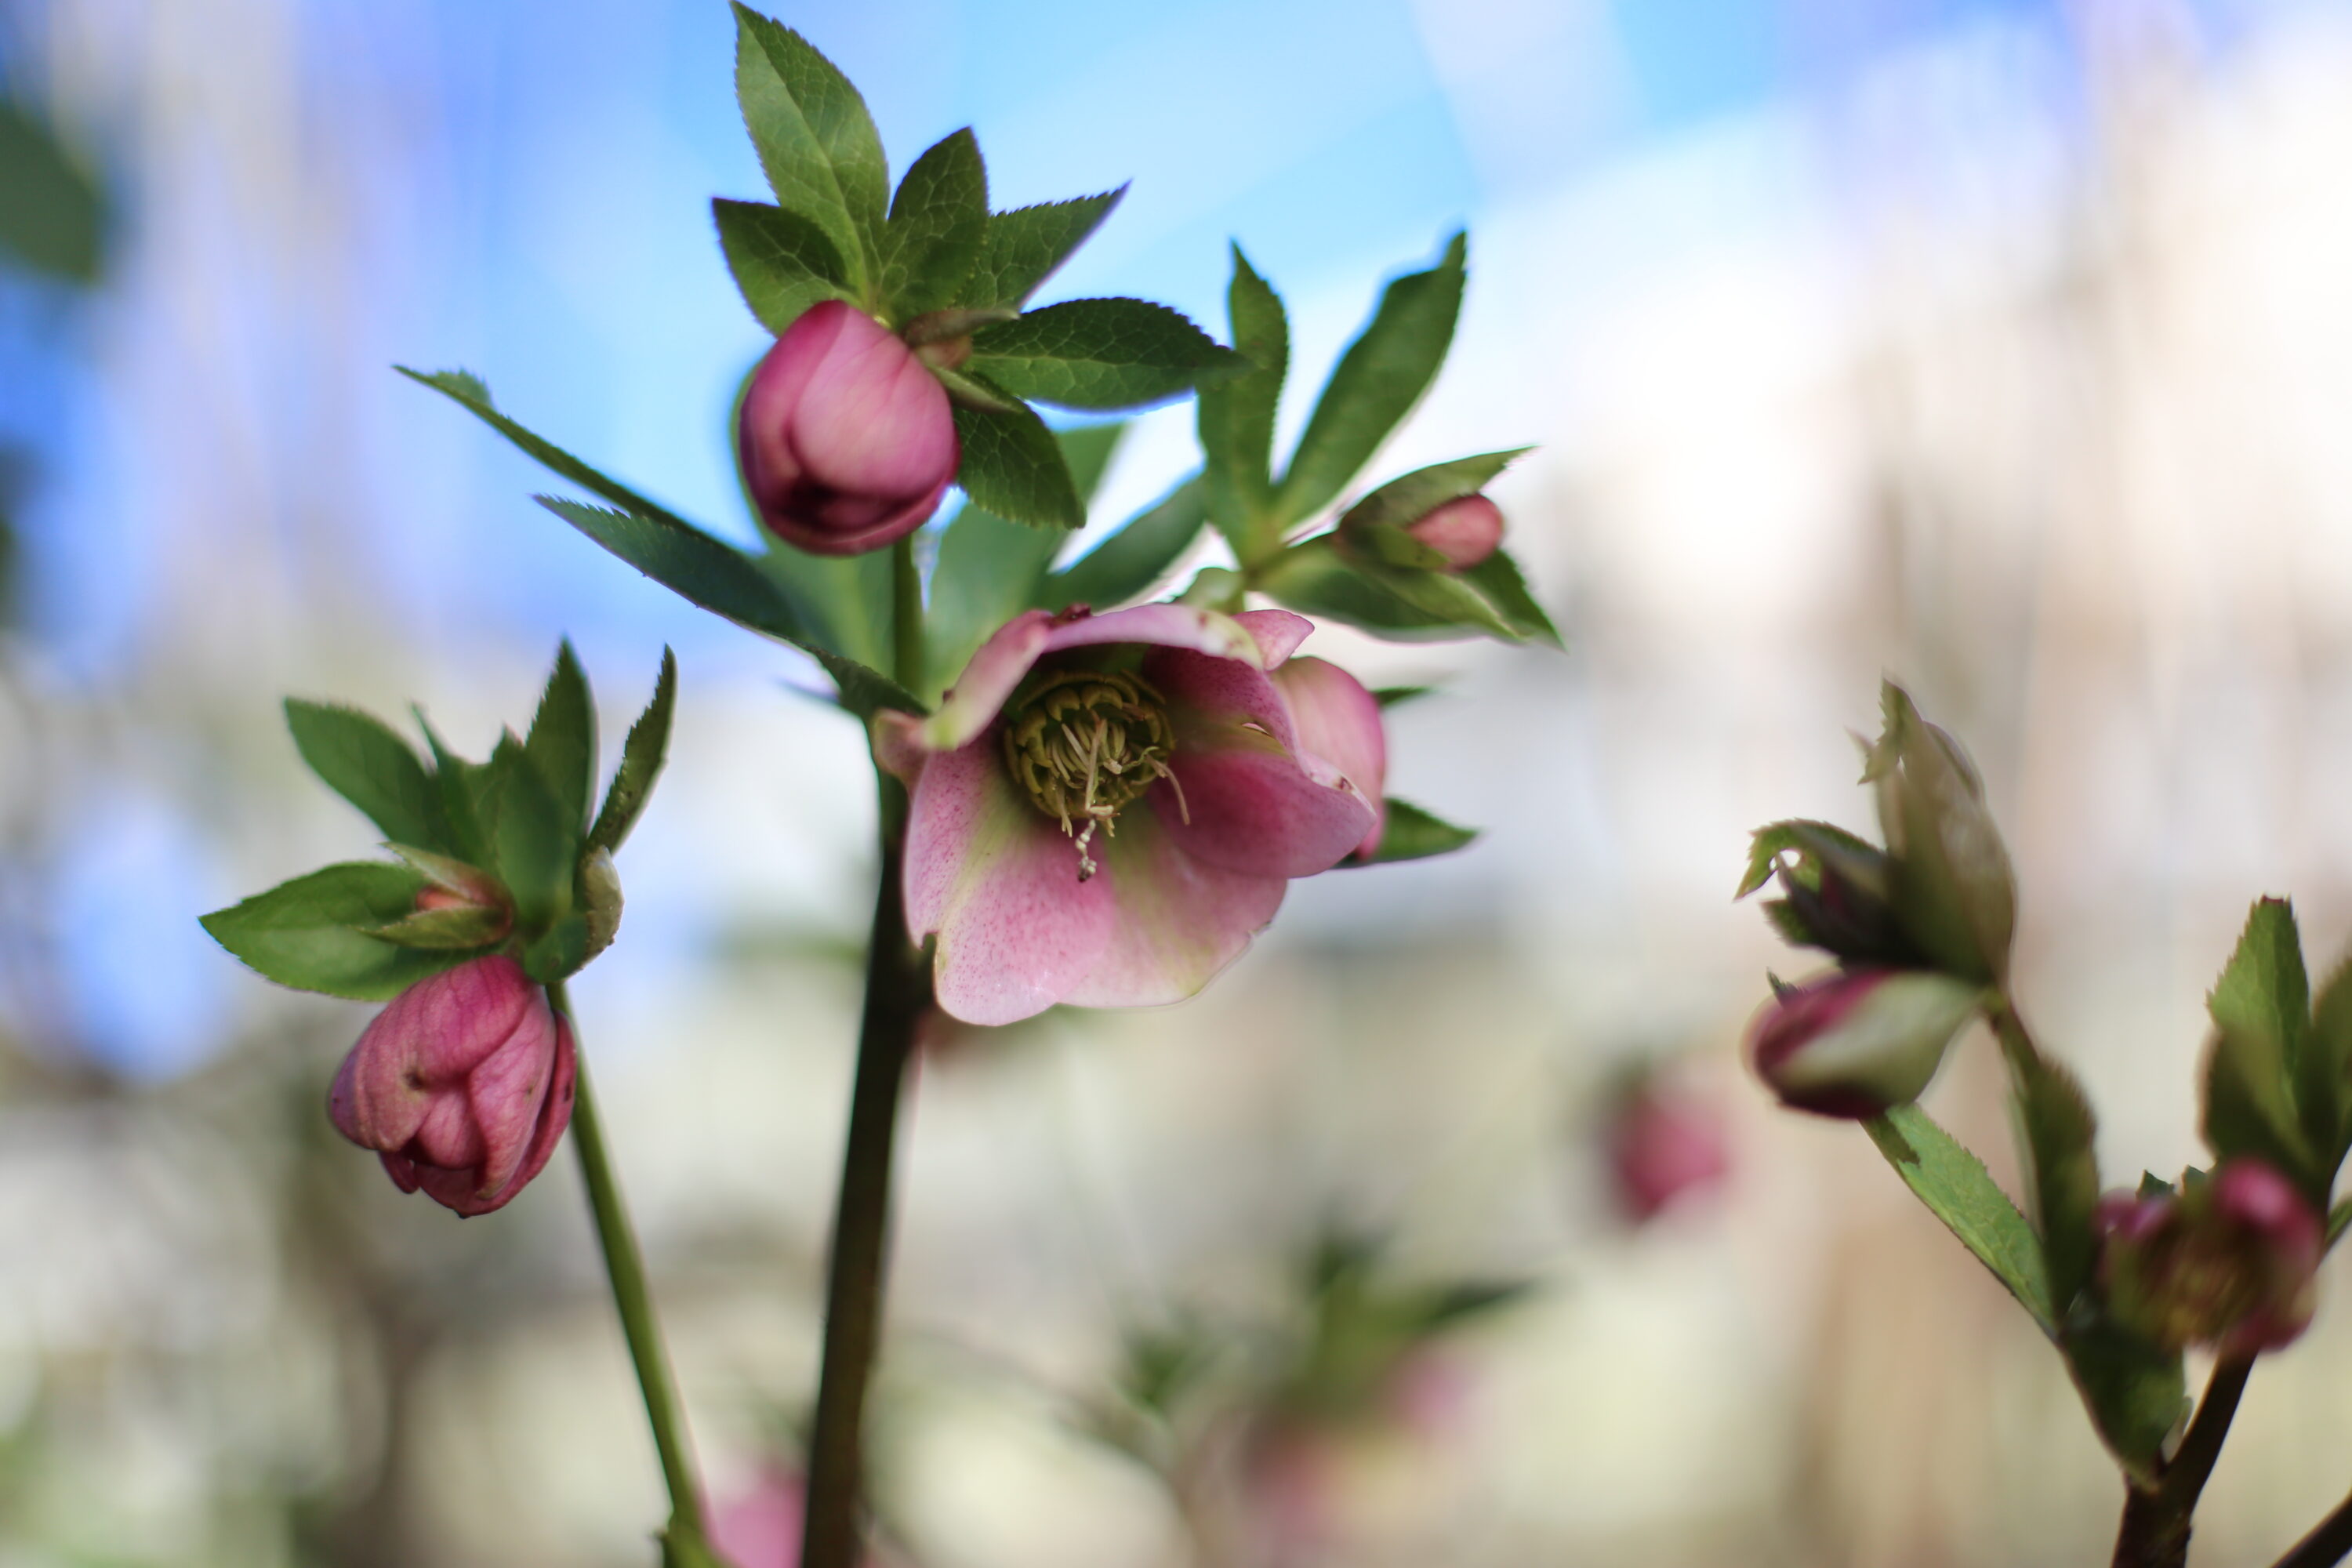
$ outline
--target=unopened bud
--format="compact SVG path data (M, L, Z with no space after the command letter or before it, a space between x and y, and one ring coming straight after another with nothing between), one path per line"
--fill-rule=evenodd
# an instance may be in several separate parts
M2112 1193L2101 1204L2100 1277L2110 1309L2122 1322L2168 1350L2209 1344L2224 1356L2246 1356L2289 1343L2306 1328L2315 1307L2316 1269L2324 1251L2324 1223L2289 1179L2265 1162L2243 1157L2224 1163L2206 1180L2190 1182L2179 1192L2141 1196Z
M1462 573L1483 563L1500 545L1505 531L1505 520L1496 504L1481 493L1445 501L1406 526L1404 531L1419 543L1444 558L1444 570Z
M1889 682L1884 689L1885 728L1870 752L1864 780L1877 784L1879 811L1892 864L1891 901L1912 942L1940 967L1969 980L1998 979L2005 974L2015 917L2015 885L2006 848L1984 800L1982 782L1967 754L1948 733L1920 718L1905 691Z
M1619 1097L1606 1133L1606 1155L1619 1208L1635 1226L1646 1223L1683 1198L1719 1188L1730 1167L1723 1113L1715 1103L1654 1074L1646 1074Z
M1749 1053L1753 1068L1786 1105L1819 1114L1861 1121L1916 1100L1932 1079L1952 1041L1981 1005L1979 989L1940 973L1920 971L1863 970L1837 974L1783 991L1759 1012L1750 1028Z

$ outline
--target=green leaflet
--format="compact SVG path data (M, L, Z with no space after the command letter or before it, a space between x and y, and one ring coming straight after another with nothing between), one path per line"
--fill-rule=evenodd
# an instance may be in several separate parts
M463 853L452 840L435 785L409 745L377 719L353 709L289 698L284 704L288 724L302 759L323 782L368 816L389 840Z
M977 408L959 403L952 411L963 454L957 481L972 502L1012 521L1039 528L1075 529L1083 526L1086 514L1060 445L1036 415L1025 408L1000 411Z
M2058 1326L2040 1243L2027 1221L1974 1154L1961 1145L1916 1105L1905 1105L1864 1123L1874 1144L1915 1194L2027 1310L2045 1334L2056 1338Z
M1380 486L1349 508L1340 520L1342 528L1411 524L1445 502L1478 493L1517 458L1533 448L1520 447L1460 458L1414 470Z
M1028 206L990 216L981 253L964 293L972 307L1019 307L1106 218L1128 189L1123 185L1117 190L1067 201Z
M1170 576L1206 523L1205 486L1196 474L1066 569L1049 576L1040 587L1035 603L1056 612L1077 603L1105 610L1148 595Z
M2095 1213L2101 1191L2095 1149L2096 1119L2076 1079L2063 1067L2005 1039L2016 1089L2013 1104L2028 1161L2034 1218L2041 1237L2052 1302L2061 1317L2092 1280L2099 1241Z
M803 216L825 233L846 265L850 281L860 289L877 271L876 239L882 226L888 186L887 164L877 134L862 99L844 76L799 34L738 4L734 7L738 23L737 89L740 107L766 175L782 206Z
M953 133L926 152L908 169L895 196L881 243L880 292L891 318L901 323L915 316L956 303L980 257L989 224L985 170L976 142L968 128Z
M677 689L677 665L674 653L666 646L655 691L646 710L631 728L625 742L622 760L585 841L586 850L617 850L641 814L665 761Z
M803 312L825 300L851 300L848 271L832 238L818 225L798 214L769 205L715 199L711 205L723 252L748 308L769 331L781 336Z
M582 818L567 816L560 797L528 751L510 732L502 737L489 760L486 795L494 869L512 898L518 929L541 931L570 912L583 831Z
M410 915L427 879L409 867L386 863L344 863L323 868L203 917L202 925L222 946L265 977L288 986L362 1001L386 1001L416 982L466 961L468 952L404 947L363 933L362 928L390 924Z
M1456 232L1436 268L1399 278L1388 286L1370 322L1343 355L1328 382L1293 456L1276 498L1276 513L1285 524L1306 520L1336 497L1427 389L1449 349L1465 285L1465 235Z
M2189 1401L2182 1357L2147 1343L2115 1323L2097 1321L2070 1326L2060 1342L2070 1371L2102 1439L2130 1475L2142 1485L2152 1482L2161 1471L2164 1446L2188 1413Z
M525 750L563 817L576 831L585 826L595 782L598 762L594 710L586 679L567 637L560 644L557 659L525 740Z
M1055 304L972 334L973 355L965 371L1018 397L1084 410L1116 410L1138 407L1175 396L1202 381L1246 370L1246 361L1211 340L1181 313L1161 306L1133 299L1088 299Z
M1255 552L1273 501L1272 463L1276 413L1287 369L1289 331L1283 303L1270 284L1255 271L1236 244L1233 250L1234 274L1228 291L1229 320L1235 350L1248 360L1251 369L1199 392L1196 424L1204 458L1205 499L1210 518L1241 552Z
M2284 900L2263 899L2253 906L2239 942L2208 1002L2217 1029L2206 1069L2203 1131L2209 1146L2222 1159L2249 1155L2267 1160L2295 1180L2315 1202L2326 1204L2327 1187L2294 1103L2293 1068L2302 1057L2309 1017L2308 987L2293 908Z
M1386 822L1380 844L1370 856L1341 862L1348 866L1382 864L1429 858L1459 850L1479 837L1478 830L1452 825L1412 803L1391 796L1386 799Z
M96 282L104 262L107 216L104 191L68 154L51 132L17 105L0 97L0 251L27 267L76 283Z

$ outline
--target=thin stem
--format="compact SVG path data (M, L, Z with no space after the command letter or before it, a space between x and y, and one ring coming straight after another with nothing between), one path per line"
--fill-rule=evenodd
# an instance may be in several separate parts
M880 1339L894 1144L903 1078L918 1025L931 1002L928 964L908 940L900 889L905 797L896 781L882 779L882 858L869 948L864 1013L829 1266L822 1365L811 1448L801 1568L856 1568L860 1551L864 1404Z
M2185 1563L2195 1508L2215 1466L2253 1364L2251 1358L2227 1358L2216 1363L2195 1417L2180 1447L2153 1489L2128 1488L2113 1561L2114 1568L2180 1568Z
M2274 1568L2332 1568L2352 1554L2352 1497L2347 1497L2344 1501L2274 1564Z
M671 1502L670 1534L690 1533L698 1544L704 1532L704 1512L686 1429L649 1290L642 1255L619 1191L584 1058L576 1062L575 1098L571 1126L609 1276L613 1296L646 1408ZM571 1024L577 1051L578 1023L563 984L548 987L551 1005Z
M926 655L921 581L915 559L912 535L900 538L893 546L893 652L896 679L910 690L920 689Z

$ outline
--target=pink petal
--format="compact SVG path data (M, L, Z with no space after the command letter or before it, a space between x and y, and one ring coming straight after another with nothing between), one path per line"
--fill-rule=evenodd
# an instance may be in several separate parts
M485 1199L478 1195L465 1204L449 1203L460 1215L471 1215L491 1212L505 1205L544 1170L567 1127L572 1111L576 1090L576 1047L567 1021L558 1017L552 1077L529 1144L520 1163L509 1181Z
M984 642L915 738L921 745L934 752L949 752L962 746L985 731L1046 647L1053 616L1039 609L1015 616Z
M1104 868L1096 881L1109 885L1116 905L1110 938L1097 963L1063 999L1083 1006L1139 1006L1171 1003L1194 994L1247 948L1254 935L1271 921L1287 889L1284 878L1213 866L1184 852L1170 826L1175 816L1173 795L1163 788L1149 796L1152 810L1130 808L1117 820L1118 835L1097 854Z
M1048 651L1109 644L1134 644L1184 649L1216 658L1262 663L1260 646L1238 619L1212 610L1173 604L1150 604L1096 616L1085 616L1053 625L1046 646Z
M485 1158L485 1142L467 1096L461 1088L435 1091L415 1135L402 1151L423 1167L472 1167Z
M551 1080L556 1052L556 1029L551 1009L542 995L520 1021L513 1036L474 1071L467 1082L467 1095L482 1144L480 1183L486 1193L504 1189L519 1168L534 1132Z
M1293 658L1270 674L1288 705L1300 747L1333 764L1373 808L1373 826L1355 852L1367 856L1377 850L1385 827L1385 738L1379 703L1349 673L1320 658Z
M404 1155L393 1152L380 1153L380 1162L398 1190L404 1194L413 1194L420 1189L415 1163Z
M930 759L914 787L908 834L905 889L910 935L918 941L936 931L935 987L940 1006L955 1017L980 1025L1002 1025L1030 1016L1058 1002L1097 962L1109 936L1114 915L1107 879L1078 880L1078 850L1058 826L1030 805L1006 775L992 735Z
M1260 650L1262 667L1271 671L1283 664L1314 629L1314 624L1306 617L1279 608L1241 612L1233 618L1251 633Z

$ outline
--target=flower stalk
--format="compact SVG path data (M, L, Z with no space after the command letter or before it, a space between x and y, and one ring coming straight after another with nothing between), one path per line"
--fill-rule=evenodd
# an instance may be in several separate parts
M2195 1510L2220 1454L2252 1367L2252 1357L2229 1357L2218 1362L2181 1447L2152 1490L2128 1485L2112 1568L2184 1568Z
M673 1554L688 1556L698 1549L707 1552L704 1511L686 1427L650 1294L642 1254L620 1193L585 1064L579 1064L572 1128L615 1306L644 1399L671 1504L671 1517L664 1537ZM559 983L549 987L549 999L577 1036L578 1025L564 985Z

